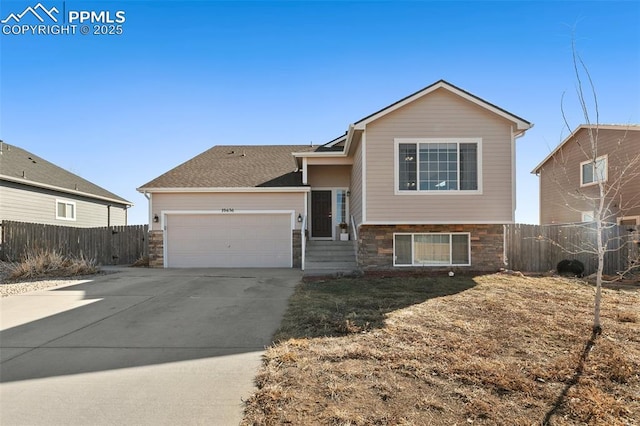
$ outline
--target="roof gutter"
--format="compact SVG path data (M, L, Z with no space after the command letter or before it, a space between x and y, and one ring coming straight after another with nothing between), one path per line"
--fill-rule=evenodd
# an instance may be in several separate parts
M210 193L214 192L223 193L247 193L251 192L266 193L280 193L284 192L293 193L303 193L311 191L309 186L302 186L298 187L172 187L163 188L143 187L135 189L147 197L147 193L174 193L178 192L189 193Z
M0 180L3 180L35 187L57 191L89 198L112 202L130 207L132 207L134 204L128 200L111 198L97 195L81 191L69 189L37 182L30 181L26 179L12 177L4 175L0 175Z
M341 151L312 151L310 152L293 152L292 155L297 158L310 157L342 157L346 156L345 152Z
M553 150L552 150L530 173L538 175L540 170L545 163L552 157L570 140L582 129L614 130L627 131L633 130L637 131L640 130L640 126L634 124L622 125L617 125L611 124L607 125L595 124L581 124L573 131Z

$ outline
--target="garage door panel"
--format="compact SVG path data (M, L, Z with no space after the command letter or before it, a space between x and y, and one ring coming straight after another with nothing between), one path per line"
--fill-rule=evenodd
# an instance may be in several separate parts
M291 267L291 214L244 214L222 215L211 214L193 215L169 215L167 217L167 263L169 267Z

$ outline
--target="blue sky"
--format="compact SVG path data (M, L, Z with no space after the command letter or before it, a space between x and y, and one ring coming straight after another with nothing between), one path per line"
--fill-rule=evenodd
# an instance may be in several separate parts
M572 35L597 87L601 123L640 123L640 2L551 1L541 2L355 2L75 1L41 1L45 7L72 10L126 12L121 35L0 35L0 138L53 162L135 203L128 216L132 224L147 223L147 200L134 189L215 144L321 144L341 134L353 122L442 78L536 124L517 144L517 222L538 222L538 181L530 172L567 134L560 111L561 95L566 92L565 108L572 128L583 122L576 100L571 55ZM0 19L37 4L37 0L29 2L1 0Z

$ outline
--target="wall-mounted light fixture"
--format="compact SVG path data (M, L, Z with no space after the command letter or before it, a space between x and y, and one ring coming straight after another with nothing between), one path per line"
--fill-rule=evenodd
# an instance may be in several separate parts
M153 218L153 222L156 223L160 222L159 221L159 217L156 213Z
M297 222L301 223L303 219L301 214L299 214L297 218Z
M350 192L348 189L346 192L346 196L349 197L350 197Z

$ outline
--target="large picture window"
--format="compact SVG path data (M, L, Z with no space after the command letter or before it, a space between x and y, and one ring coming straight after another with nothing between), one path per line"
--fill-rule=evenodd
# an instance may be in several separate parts
M607 156L600 156L602 157L597 157L595 161L590 160L580 163L581 171L581 186L585 186L597 183L599 181L603 182L607 181Z
M420 140L412 139L396 139L397 167L397 191L431 192L452 191L479 191L480 171L480 139L424 139Z
M470 233L414 233L412 234L394 234L394 266L470 266Z

